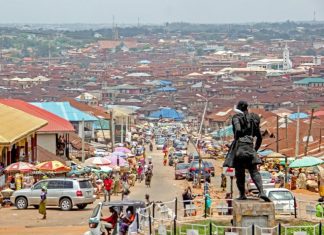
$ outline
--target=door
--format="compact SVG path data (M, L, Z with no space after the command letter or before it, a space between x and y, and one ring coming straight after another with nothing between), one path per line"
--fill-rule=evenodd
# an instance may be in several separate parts
M47 197L47 205L56 206L60 205L59 204L59 198L60 198L62 194L62 190L64 187L64 181L60 180L50 180L48 184Z
M41 190L43 186L47 187L48 185L48 181L46 180L42 180L35 184L31 189L31 194L29 198L28 196L29 205L39 205L40 201Z

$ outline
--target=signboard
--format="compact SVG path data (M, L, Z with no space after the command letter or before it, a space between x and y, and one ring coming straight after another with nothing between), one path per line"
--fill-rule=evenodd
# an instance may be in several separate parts
M234 168L224 167L223 168L223 174L226 176L235 176L235 169Z

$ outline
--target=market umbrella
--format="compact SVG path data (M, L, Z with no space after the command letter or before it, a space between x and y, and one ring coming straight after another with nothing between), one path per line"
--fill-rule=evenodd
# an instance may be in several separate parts
M309 156L305 156L292 162L289 166L289 168L300 168L316 166L324 163L323 160L322 160L318 158Z
M101 157L92 157L85 160L84 165L87 166L93 166L108 165L110 164L110 162L107 158Z
M23 172L28 172L36 170L35 166L32 164L25 162L17 162L15 163L14 163L6 167L5 170L7 172L18 172L16 171Z
M116 147L115 150L115 152L130 153L131 151L131 150L125 147Z
M284 158L286 157L282 154L277 152L273 152L269 154L268 153L267 158Z
M69 167L68 167L62 163L58 161L46 161L48 162L43 162L37 165L36 168L41 171L48 172L52 172L59 173L68 172L72 169Z
M110 161L112 166L126 166L128 163L125 159L121 158L122 157L111 155L113 156L106 157L104 157Z
M112 153L111 156L116 156L122 158L127 158L127 157L126 153L122 152L116 152L116 151Z

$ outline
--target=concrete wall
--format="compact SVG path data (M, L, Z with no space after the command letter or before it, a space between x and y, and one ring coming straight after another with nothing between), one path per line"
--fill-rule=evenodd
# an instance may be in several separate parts
M38 134L37 139L37 144L45 149L50 152L56 155L56 135L54 134Z

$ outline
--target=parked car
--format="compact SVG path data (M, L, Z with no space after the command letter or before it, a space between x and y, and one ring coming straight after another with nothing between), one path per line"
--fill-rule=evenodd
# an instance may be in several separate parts
M182 152L174 152L173 154L169 154L168 162L169 166L173 166L174 164L183 163L184 163L184 154L183 156Z
M156 149L158 150L162 150L166 140L165 138L161 138L157 140L156 143Z
M173 157L177 158L177 162L180 163L184 163L185 162L184 158L184 154L180 151L176 151L173 153Z
M190 164L188 171L187 177L185 178L189 181L192 181L194 178L195 174L198 175L199 173L199 161L192 161ZM202 161L201 164L201 181L204 181L206 178L206 181L210 183L210 172L208 170L208 166L205 161Z
M85 232L84 235L102 235L104 232L101 225L102 221L100 220L102 216L102 215L106 214L109 210L109 207L112 207L117 211L119 220L120 219L120 215L124 210L125 212L126 208L131 207L136 211L141 208L145 208L145 203L142 201L132 200L129 200L125 201L119 201L103 202L99 202L97 206L94 208L88 223L89 223L89 231ZM132 234L137 231L138 226L137 223L140 222L136 213L134 221L129 225L127 234ZM119 227L121 223L117 222L116 226L111 230L113 231L109 231L109 234L117 234L119 230ZM106 233L108 232L107 230Z
M206 163L208 167L207 167L212 177L213 176L214 178L215 174L215 168L212 162L205 161L205 163Z
M198 161L199 160L199 156L197 152L193 152L189 154L188 159L188 163L192 162L193 161Z
M178 144L177 144L175 148L177 150L175 151L180 151L184 154L187 154L187 144L182 142Z
M270 173L267 171L260 171L260 175L261 173L263 187L264 189L269 188L274 188L275 186L275 181L272 177L271 173ZM247 176L248 188L249 192L253 192L257 191L257 187L256 186L252 180L250 176L250 175Z
M177 165L176 163L175 170L175 177L176 181L178 179L182 179L186 178L190 164L186 163L178 163Z
M18 190L14 192L10 199L13 204L15 204L18 209L25 209L29 206L33 206L37 208L40 202L40 196L42 187L47 187L47 206L59 206L62 210L66 211L71 210L75 205L80 209L84 209L88 204L92 204L95 200L94 191L92 185L90 181L86 179L55 178L50 179L42 180L33 185L31 188Z
M286 213L293 214L294 212L294 205L295 207L294 201L294 197L291 191L287 189L283 188L270 188L268 189L264 189L264 191L267 197L274 203L276 212L282 213Z

